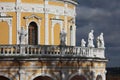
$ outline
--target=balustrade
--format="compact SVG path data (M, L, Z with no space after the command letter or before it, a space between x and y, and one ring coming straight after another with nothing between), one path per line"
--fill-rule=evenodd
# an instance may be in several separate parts
M44 45L0 45L0 57L9 57L24 56L22 57L26 56L29 57L29 56L33 57L32 56L38 57L43 56L56 56L61 57L59 56L64 57L84 57L99 58L105 58L104 55L104 48L95 48L83 47L67 46L60 46Z

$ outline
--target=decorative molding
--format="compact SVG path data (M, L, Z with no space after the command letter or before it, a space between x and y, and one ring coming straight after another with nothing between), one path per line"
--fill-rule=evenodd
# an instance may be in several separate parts
M80 74L79 72L69 75L71 76L66 80L71 80L74 76L78 75L83 76L87 79L85 80L89 80L88 76L86 74L82 73L82 70Z
M24 19L26 20L26 24L27 32L28 33L28 29L29 25L31 22L35 22L37 24L38 28L38 44L40 44L40 30L41 32L40 28L41 24L41 20L42 18L34 14L30 15L32 16L25 16ZM27 36L27 40L26 44L28 44L28 35ZM37 19L37 22L33 20L35 19L33 18ZM31 19L32 18L32 20L28 20Z
M47 76L51 78L53 79L51 80L57 80L54 75L52 75L48 73L35 73L37 74L30 75L31 79L32 80L39 76Z
M58 6L46 4L46 6L43 5L45 4L35 4L21 3L17 3L7 2L4 2L0 3L0 12L33 12L33 9L35 13L45 13L45 12L49 14L60 15L66 15L71 17L75 17L76 14L75 9L68 8L64 8L64 6L62 7L63 6Z
M12 17L11 16L7 16L7 14L5 13L0 13L0 22L6 21L8 23L9 31L9 44L12 44Z
M30 15L32 16L25 16L24 19L27 19L34 18L38 20L41 20L42 18L34 14Z

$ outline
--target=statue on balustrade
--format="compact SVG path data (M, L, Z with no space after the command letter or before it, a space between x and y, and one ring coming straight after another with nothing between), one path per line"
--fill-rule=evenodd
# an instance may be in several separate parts
M94 30L91 30L91 31L88 36L88 47L94 47L93 41L94 39L94 34L93 36Z
M83 38L81 41L81 47L85 47L86 43L86 42Z
M104 40L103 33L101 33L99 37L100 39L100 47L102 48L106 47L104 45Z
M27 34L26 30L22 27L21 26L21 30L18 31L19 37L19 43L21 44L25 44L25 39L27 35Z
M60 45L67 45L65 44L66 40L66 33L64 29L65 28L63 28L60 33Z
M104 44L104 40L103 33L101 33L100 36L97 37L97 47L100 48L104 48L105 47Z

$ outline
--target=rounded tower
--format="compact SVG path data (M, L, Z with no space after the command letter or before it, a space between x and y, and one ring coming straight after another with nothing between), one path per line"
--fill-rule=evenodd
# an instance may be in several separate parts
M1 41L0 39L0 44L19 44L19 36L18 31L21 30L21 27L24 27L25 31L26 29L27 34L26 38L24 42L25 44L38 45L36 44L47 45L59 45L60 43L60 31L64 28L67 34L66 37L66 45L76 46L75 45L75 41L76 25L75 27L76 5L77 4L76 0L37 0L10 0L4 1L6 0L0 0L0 35ZM4 26L4 31L3 29Z

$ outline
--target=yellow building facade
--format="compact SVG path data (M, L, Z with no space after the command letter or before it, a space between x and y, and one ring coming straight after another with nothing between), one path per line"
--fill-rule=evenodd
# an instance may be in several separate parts
M76 41L76 24L75 26L76 20L75 22L76 14L76 9L77 1L75 0L0 0L0 80L106 80L106 64L107 60L105 57L104 47L100 48L101 47L94 48L96 47L75 46ZM63 29L66 33L65 41L65 45L61 45L61 38L60 34ZM25 35L24 39L21 40L22 37L19 37L23 34ZM24 32L21 32L23 28Z
M0 44L19 44L19 36L18 32L23 26L25 30L26 30L28 34L26 40L25 39L25 44L32 44L32 43L29 42L32 41L34 42L33 44L50 45L59 45L60 43L59 34L63 27L67 33L66 42L67 45L71 45L74 46L75 44L75 28L76 30L75 21L75 17L76 15L75 10L75 6L76 2L72 1L56 1L52 0L48 1L44 0L34 0L36 1L30 0L6 0L8 1L1 0L0 3L0 11L1 15L0 22L1 27L0 31L0 35L1 41L0 39ZM29 32L30 28L31 30L31 31L35 31L37 36L32 37L34 36L31 35L36 35ZM74 37L74 41L72 42L70 42L70 37ZM29 26L34 25L32 28L37 28L32 30L31 27ZM34 41L34 37L36 40L36 44ZM3 30L3 25L4 27L5 30ZM71 27L72 29L69 28ZM3 37L4 36L6 37Z

